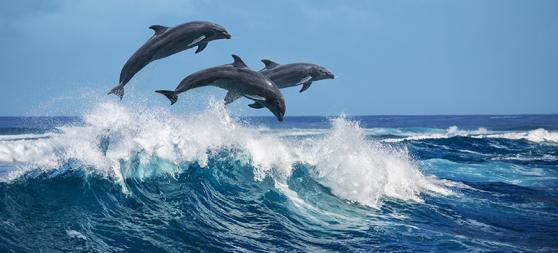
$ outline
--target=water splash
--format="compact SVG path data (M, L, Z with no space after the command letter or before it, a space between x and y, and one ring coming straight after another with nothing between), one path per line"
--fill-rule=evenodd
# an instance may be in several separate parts
M311 165L314 169L313 175L318 182L331 189L333 195L368 206L378 207L384 197L421 202L420 193L427 192L442 194L451 194L435 179L424 176L417 168L404 150L395 150L376 142L366 140L364 130L356 123L341 117L332 120L332 127L322 137L299 140L288 140L257 127L249 126L230 116L222 103L213 101L203 113L187 116L177 116L162 108L128 108L118 103L101 103L83 116L84 125L59 127L59 133L52 133L46 138L28 140L0 141L0 162L17 164L17 168L2 179L11 180L31 170L47 170L58 169L69 163L78 163L78 167L113 178L126 189L125 178L133 177L141 180L160 174L174 175L181 172L179 164L196 163L203 167L208 167L208 160L212 153L224 150L234 151L234 158L253 167L254 180L261 180L269 176L283 185L291 174L293 165L299 163Z
M329 135L310 146L310 155L305 161L316 166L316 177L318 181L331 188L333 193L343 198L373 207L378 207L383 197L388 197L408 201L415 201L420 202L420 193L427 191L446 195L452 193L439 185L439 182L424 176L411 161L405 150L395 150L375 142L367 141L363 130L356 122L347 121L343 116L332 120L333 130Z

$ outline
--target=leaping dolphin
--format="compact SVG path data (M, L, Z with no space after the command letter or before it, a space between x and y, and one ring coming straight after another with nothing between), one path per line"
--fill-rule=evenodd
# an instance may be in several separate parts
M276 117L279 121L283 121L286 107L283 97L278 87L269 79L262 74L248 68L239 56L233 55L234 63L210 68L196 72L183 79L174 91L166 90L157 90L156 92L163 94L174 104L178 98L178 94L195 88L207 86L214 86L228 90L227 96L224 101L229 102L243 96L254 101L250 106L257 109L265 107L269 109Z
M300 92L303 92L309 88L313 81L317 81L325 79L335 79L334 75L324 67L315 64L305 63L294 63L281 65L273 61L266 59L262 60L265 66L262 70L258 71L270 79L280 88L284 88L302 85ZM233 100L226 101L227 104L235 101Z
M317 81L327 79L334 79L335 77L331 72L324 67L316 64L306 63L294 63L281 65L269 59L263 59L262 61L265 66L260 72L272 80L280 88L284 88L302 85L300 92L307 90L309 88L313 81Z
M198 21L183 24L173 27L167 27L159 25L153 25L149 27L155 32L153 36L128 59L121 71L119 84L111 90L108 94L114 94L122 98L124 94L124 86L131 80L134 75L151 62L197 46L196 54L204 50L209 41L221 39L230 39L231 35L221 26L210 22Z

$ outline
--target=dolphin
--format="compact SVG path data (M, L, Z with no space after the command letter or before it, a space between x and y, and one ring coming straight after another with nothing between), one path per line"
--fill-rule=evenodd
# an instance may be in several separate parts
M173 27L167 27L159 25L153 25L148 28L154 30L154 35L128 59L121 71L119 84L111 90L108 94L114 94L122 98L124 94L124 87L132 78L135 74L152 61L158 60L193 47L197 47L196 54L204 50L209 41L221 39L230 39L231 35L221 26L210 22L197 21L186 23Z
M302 85L300 92L307 90L309 88L313 81L317 81L327 79L335 79L334 75L324 67L316 64L306 63L294 63L281 65L269 59L263 59L262 61L265 66L262 70L258 71L270 79L280 88L284 88ZM235 99L227 101L226 104L233 102Z
M272 80L280 88L284 88L302 85L300 92L307 90L309 88L313 81L317 81L327 79L334 79L335 77L331 72L324 67L316 64L306 63L294 63L281 65L269 59L263 59L262 61L265 66L260 72Z
M223 65L202 70L189 75L183 79L174 91L166 90L156 90L155 92L163 94L171 101L171 105L177 102L179 93L185 92L191 89L207 86L214 86L228 90L227 96L224 101L231 101L243 96L255 102L249 106L256 109L258 109L266 107L274 114L279 121L283 121L286 108L283 96L279 89L270 79L259 73L248 68L239 56L233 54L234 63Z

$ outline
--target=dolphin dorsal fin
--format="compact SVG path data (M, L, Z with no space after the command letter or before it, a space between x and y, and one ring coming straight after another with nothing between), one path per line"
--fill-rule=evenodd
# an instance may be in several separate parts
M248 68L248 67L239 56L235 55L232 55L232 56L234 60L235 61L231 64L235 67L242 68Z
M162 34L164 32L168 29L168 27L159 25L153 25L148 28L154 30L156 36L157 35Z
M263 59L261 60L265 66L266 69L271 69L277 67L279 64L271 60L267 59Z

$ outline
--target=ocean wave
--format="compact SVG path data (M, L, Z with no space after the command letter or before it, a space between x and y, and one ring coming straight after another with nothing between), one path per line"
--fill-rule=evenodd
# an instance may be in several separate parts
M456 137L485 138L494 138L516 140L525 140L537 143L554 143L558 142L558 132L545 130L541 128L527 131L516 131L510 132L494 131L490 131L485 128L479 128L475 130L464 130L460 129L456 126L453 126L442 132L416 133L410 133L404 134L402 138L389 138L382 140L385 142L397 142L418 140L439 139L444 139Z
M547 154L545 154L541 156L530 156L519 154L517 154L512 156L508 156L494 157L493 160L508 161L512 161L533 162L540 161L545 162L557 162L558 160L558 156L551 155Z
M520 132L511 132L505 133L489 134L481 137L486 138L501 138L515 140L521 140L519 139L527 140L533 142L539 143L546 142L558 142L558 132L550 131L541 128L533 130Z
M264 131L259 127L247 126L229 115L222 103L213 102L205 112L191 116L176 116L163 109L128 108L114 103L101 103L83 117L84 125L59 127L57 133L50 134L49 138L8 140L0 140L0 163L9 164L17 168L1 177L3 181L11 181L33 170L47 171L59 169L70 162L80 168L115 179L127 191L126 178L143 179L162 174L173 176L180 172L181 163L197 163L202 168L208 166L208 160L211 155L225 150L234 151L233 159L253 167L254 180L260 181L267 177L273 178L281 186L291 175L294 164L304 164L309 166L316 181L329 188L334 195L367 206L378 207L384 198L392 198L407 201L421 201L420 193L452 194L439 179L423 175L404 150L397 150L385 145L366 139L365 131L356 123L342 117L331 120L332 128L317 138L294 140ZM302 134L315 134L311 131Z
M32 139L30 140L39 139L48 138L52 136L52 133L46 133L42 134L25 134L5 135L0 135L0 141L12 141L23 140L27 140Z

